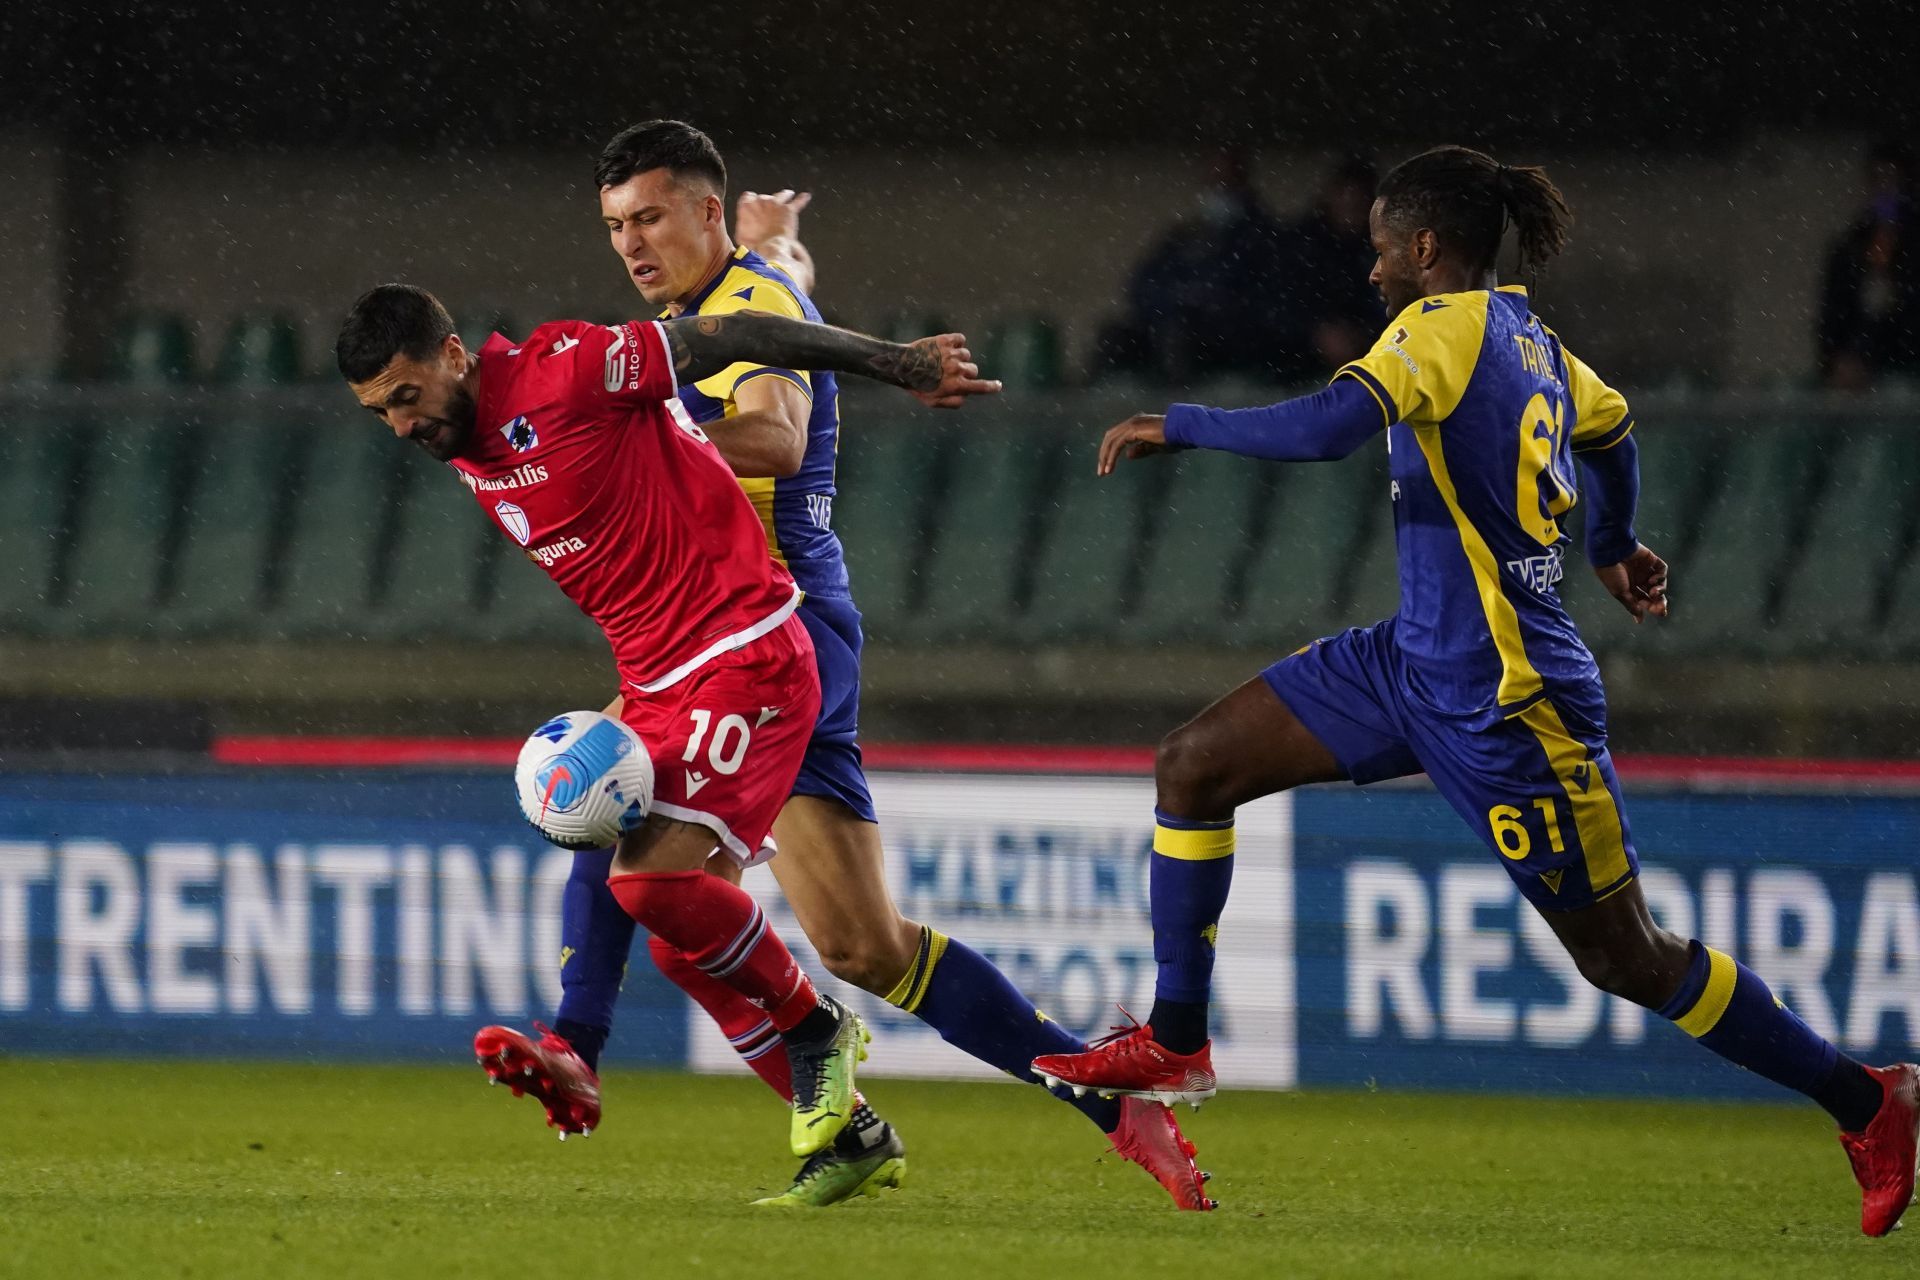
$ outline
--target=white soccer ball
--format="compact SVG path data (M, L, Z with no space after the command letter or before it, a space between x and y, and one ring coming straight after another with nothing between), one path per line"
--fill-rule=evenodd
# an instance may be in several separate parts
M554 845L577 850L609 847L646 818L651 805L654 779L650 757L639 737L621 720L593 711L575 711L556 716L535 730L520 750L515 771L516 792L523 817Z

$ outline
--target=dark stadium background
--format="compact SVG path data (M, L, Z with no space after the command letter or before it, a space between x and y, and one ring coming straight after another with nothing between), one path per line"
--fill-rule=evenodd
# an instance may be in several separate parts
M192 747L217 731L484 731L529 718L595 672L514 652L483 660L379 612L415 582L392 552L408 525L389 502L361 581L296 625L270 621L288 588L283 546L247 562L260 607L185 631L164 621L181 594L182 498L201 434L271 403L281 425L346 421L326 352L338 310L370 279L401 275L425 281L472 321L622 313L632 302L603 259L583 174L598 141L636 117L683 114L715 133L743 186L818 188L806 232L822 261L821 303L834 320L874 328L956 322L984 349L1035 318L1065 337L1057 371L971 417L971 426L1085 441L1118 414L1185 394L1251 403L1266 388L1081 385L1085 350L1137 254L1189 204L1210 155L1226 144L1252 148L1256 181L1277 211L1298 210L1329 159L1357 152L1384 164L1436 139L1461 139L1551 166L1582 214L1573 249L1542 288L1541 307L1590 360L1635 394L1643 419L1736 443L1793 427L1772 466L1789 474L1745 505L1692 471L1671 499L1680 606L1669 635L1636 649L1602 616L1621 739L1643 750L1899 756L1918 725L1902 599L1912 529L1903 506L1828 529L1814 518L1858 499L1828 489L1837 443L1880 429L1897 402L1807 396L1817 263L1848 216L1865 147L1909 129L1912 26L1898 5L1799 5L1334 6L1294 4L984 4L925 12L868 4L681 6L488 2L445 8L346 1L313 6L14 4L0 15L0 124L9 150L6 404L95 424L105 404L184 413L188 434L160 459L166 501L101 530L81 473L55 468L68 502L10 511L22 580L7 596L0 741L91 745L103 715L117 735ZM1043 504L997 585L947 627L927 560L953 518L966 426L926 421L858 388L849 398L848 473L895 476L889 426L930 433L900 511L841 504L864 535L873 648L867 716L871 737L1141 742L1307 629L1376 608L1382 507L1286 557L1278 529L1154 556L1156 504L1135 493L1126 531L1053 529ZM1153 609L1154 577L1188 554L1238 556L1194 627L1126 621ZM1264 538L1273 556L1334 566L1298 591L1328 606L1308 625L1255 617ZM189 369L128 370L129 333L184 322ZM1109 575L1115 617L1048 621L1044 608L1086 573ZM1869 539L1839 571L1872 598L1836 621L1817 589L1838 544ZM94 558L118 564L120 540L151 535L158 551L95 592L83 580ZM462 544L460 603L495 592L484 548ZM1753 545L1732 515L1777 501ZM1034 484L1076 512L1065 474L1048 470ZM260 537L284 537L285 510L273 510ZM108 702L138 691L151 714ZM17 481L49 504L46 478Z

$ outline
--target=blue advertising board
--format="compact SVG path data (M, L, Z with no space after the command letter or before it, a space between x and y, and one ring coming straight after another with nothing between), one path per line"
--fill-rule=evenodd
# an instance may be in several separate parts
M1523 905L1502 868L1435 793L1424 786L1392 789L1318 788L1297 795L1294 810L1300 1080L1301 1084L1778 1097L1779 1088L1725 1064L1663 1020L1585 984L1536 912ZM1629 794L1629 819L1643 865L1642 887L1660 925L1731 953L1757 971L1811 1026L1863 1061L1911 1060L1920 1048L1920 799L1893 796L1646 793Z
M488 1022L548 1018L559 994L559 901L572 856L546 844L521 820L499 773L261 773L177 776L0 774L0 1048L25 1051L224 1056L455 1058L469 1054L473 1031ZM644 962L628 978L608 1060L680 1064L687 1058L683 999Z
M547 1018L558 998L559 900L572 857L540 841L520 820L500 772L246 772L173 776L0 773L0 1052L459 1059L479 1024ZM1663 1020L1588 987L1490 855L1428 787L1331 787L1244 811L1234 899L1222 923L1217 987L1222 1077L1242 1084L1768 1097L1779 1091L1705 1053ZM1818 1030L1867 1062L1920 1057L1920 796L1664 791L1629 797L1647 899L1661 924L1737 955ZM1070 1027L1101 1030L1115 999L1137 1009L1151 997L1150 935L1141 869L1152 793L1144 779L879 774L873 781L892 849L892 887L903 908L989 951ZM737 1068L729 1047L639 954L628 977L608 1060ZM862 998L882 1034L874 1065L882 1071L951 1076L975 1067L923 1026ZM821 976L768 875L747 880L803 960Z

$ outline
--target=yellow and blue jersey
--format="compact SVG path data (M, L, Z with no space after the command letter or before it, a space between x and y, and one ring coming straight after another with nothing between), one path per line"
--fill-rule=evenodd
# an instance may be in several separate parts
M1367 388L1387 428L1401 595L1396 634L1418 699L1440 714L1486 724L1513 715L1551 688L1569 688L1597 680L1597 666L1559 598L1569 540L1563 522L1580 498L1575 452L1605 450L1625 440L1633 425L1624 399L1565 349L1556 335L1531 313L1524 288L1504 288L1425 297L1399 313L1368 353L1335 373Z
M806 391L812 403L803 463L794 476L739 479L761 519L772 555L789 569L800 588L810 597L848 598L851 590L841 544L831 528L839 422L836 379L834 373L801 371L739 362L716 374L681 388L679 398L695 423L706 424L737 414L736 389L755 377L781 377ZM715 315L752 310L820 323L821 314L786 274L743 246L714 280L690 301L684 314Z

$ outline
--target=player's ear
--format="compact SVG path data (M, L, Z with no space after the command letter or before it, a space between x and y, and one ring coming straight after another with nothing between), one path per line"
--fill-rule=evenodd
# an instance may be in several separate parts
M468 361L468 355L458 334L449 334L443 344L443 359L449 368L457 374L465 371Z
M1430 228L1421 228L1415 232L1411 245L1410 256L1417 267L1424 270L1430 268L1438 257L1438 242L1435 234Z

